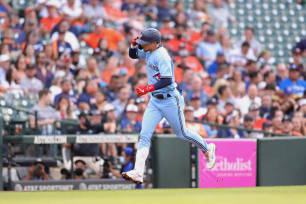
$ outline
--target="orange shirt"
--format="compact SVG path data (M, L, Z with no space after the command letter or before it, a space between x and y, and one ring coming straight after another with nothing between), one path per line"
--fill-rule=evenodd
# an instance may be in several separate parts
M178 50L180 46L180 45L184 43L186 45L186 49L189 51L191 51L193 48L191 44L185 39L178 40L177 38L174 38L168 41L168 46L170 50L174 51L178 51Z
M193 56L188 56L186 60L186 64L192 71L196 72L200 72L204 70L203 67L197 58ZM179 56L175 56L175 60L179 63L180 63L180 58Z
M100 34L98 34L94 32L89 34L85 40L86 43L94 49L98 47L98 44L101 39L104 38L107 40L108 44L108 48L113 51L114 51L117 49L117 45L119 41L123 40L124 36L122 34L115 30L110 28L103 28Z
M267 122L267 119L263 118L260 118L256 120L254 124L254 129L258 130L262 130L263 124L263 123Z
M169 35L173 35L174 33L174 32L173 28L169 28L167 29L160 29L160 32L162 36Z
M53 18L47 17L43 18L40 20L40 24L48 31L50 32L54 27L55 26L62 20L62 16L57 16L59 17Z
M121 11L121 10L111 6L105 5L104 8L107 15L107 16L113 20L118 20L123 19L127 17L125 13Z
M180 83L182 81L183 77L183 70L180 68L176 68L178 67L174 68L175 81L178 83Z

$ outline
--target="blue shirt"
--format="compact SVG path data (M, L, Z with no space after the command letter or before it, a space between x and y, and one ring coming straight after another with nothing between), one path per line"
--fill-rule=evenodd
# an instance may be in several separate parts
M216 42L216 43L201 42L198 47L196 51L197 56L200 57L205 57L213 60L217 58L216 57L218 51L222 51L222 48L220 44Z
M298 94L304 96L304 92L306 88L306 82L304 80L298 79L297 82L293 82L290 78L287 78L280 82L279 88L284 91L284 93L289 95L290 94Z
M205 107L207 102L209 98L207 94L206 95L202 89L200 94L201 106L204 107ZM189 93L188 91L185 98L187 102L191 102L189 101L191 100L193 95L194 95L194 92L193 91L189 91Z
M85 92L86 93L82 93L79 97L77 101L77 105L79 105L79 103L84 102L90 105L91 109L93 109L95 104L95 99L94 101L95 97L94 96Z
M137 54L139 59L146 59L146 70L148 78L148 83L149 85L154 84L160 80L160 78L171 78L173 82L169 85L163 88L157 90L152 93L168 93L175 90L176 86L177 86L175 82L173 62L167 51L164 47L159 47L159 48L152 52L153 53L147 52L142 51L144 50L137 49Z
M235 135L231 132L229 128L225 128L223 131L223 128L221 128L218 130L217 137L220 138L235 138ZM245 136L243 132L244 131L238 130L237 129L237 133L240 139L241 138L245 138Z
M215 78L217 73L218 68L218 64L216 61L214 62L208 67L207 71L209 75L213 78Z
M138 132L142 131L141 130L141 124L137 119L136 122L137 123L133 124L125 117L126 118L122 119L121 124L121 129L124 129L122 130L127 129L125 128L129 125L132 126L133 130L133 131Z

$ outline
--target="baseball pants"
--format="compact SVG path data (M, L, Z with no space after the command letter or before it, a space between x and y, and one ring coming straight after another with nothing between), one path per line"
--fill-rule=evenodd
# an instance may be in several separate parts
M198 134L193 132L186 128L185 122L185 118L183 113L184 109L184 99L182 95L176 90L168 94L172 96L165 99L158 99L153 96L151 98L143 116L142 128L138 145L138 149L145 147L149 148L152 135L157 125L160 121L164 116L168 122L176 135L180 138L194 144L203 151L206 152L207 150L207 144L203 138Z

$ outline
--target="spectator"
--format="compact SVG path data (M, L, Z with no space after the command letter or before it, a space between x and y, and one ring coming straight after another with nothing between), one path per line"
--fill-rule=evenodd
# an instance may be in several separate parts
M86 170L86 162L80 159L78 161L77 159L74 163L73 179L76 180L83 180L87 178L84 175L84 174Z
M26 63L27 65L30 64L35 64L35 53L33 45L29 44L26 44L24 49L23 50L23 54L24 54L26 59Z
M301 49L296 47L296 49L295 47L292 51L293 65L297 66L298 67L303 67L302 60L302 53Z
M132 132L140 133L141 129L141 122L136 119L137 117L138 108L137 106L133 104L128 104L125 110L125 116L121 121L121 128L123 131Z
M251 104L254 103L258 104L259 106L261 105L261 101L260 97L256 96L258 95L258 91L256 85L252 84L251 84L248 89L247 91L247 95L246 95L239 101L236 102L239 104L240 110L243 115L249 112L248 111L248 110Z
M38 158L31 167L29 167L28 173L24 180L50 180L50 177L46 172L47 167L46 166L44 162L39 158Z
M185 110L184 108L184 113L186 121L186 127L198 133L201 137L206 138L207 136L206 130L202 124L197 122L193 122L194 119L195 121L194 112L194 108L191 106L186 106Z
M115 132L117 129L116 122L117 118L115 113L115 109L113 105L111 104L106 104L103 111L104 112L104 116L102 119L102 123L104 123L108 124L109 127L106 133L115 133ZM101 145L101 151L104 157L106 157L110 158L110 159L113 164L118 155L116 144L112 143L104 143L102 144Z
M170 10L168 6L168 0L160 0L158 3L157 10L158 8L158 22L162 22L164 19L169 17L171 18Z
M107 19L107 15L104 9L101 5L101 1L100 3L99 0L88 0L89 3L85 5L84 12L85 17L89 19L87 20L100 19Z
M283 94L289 95L294 94L304 96L304 92L306 89L306 83L304 80L300 79L300 72L299 68L295 65L292 64L289 69L289 77L282 80L279 86L279 88L285 93Z
M91 47L95 49L96 48L98 47L98 44L101 39L104 38L107 40L108 44L108 48L113 51L114 51L117 49L117 45L119 41L123 40L123 35L119 32L113 29L103 27L103 20L101 19L99 19L94 22L94 32L84 36L83 38L86 43Z
M3 54L1 55L0 56L0 84L4 83L6 81L5 77L6 79L6 72L8 71L10 64L10 59L8 55L4 54Z
M268 119L270 115L272 107L272 97L269 95L263 95L261 99L262 103L262 105L261 105L259 110L260 112L260 117Z
M298 135L303 136L305 136L305 127L303 121L303 117L301 121L301 119L297 117L293 117L292 120L292 133L295 135L300 136Z
M288 71L285 64L281 63L277 65L276 72L276 84L279 86L282 81L288 77Z
M17 95L22 96L24 95L23 91L20 85L20 79L18 75L18 73L15 68L11 68L7 71L6 76L6 81L3 83L2 84L6 90L6 93L13 94Z
M215 78L217 73L218 69L219 66L226 63L226 61L225 56L223 51L218 51L217 54L216 59L207 69L208 74L213 78Z
M199 95L194 94L191 98L189 104L190 102L190 104L194 109L193 114L194 112L194 119L199 120L204 116L207 110L202 106L201 105L201 101Z
M221 85L218 89L218 97L219 95L218 103L218 112L224 113L225 109L226 102L232 101L233 100L232 98L232 94L230 88L226 85Z
M63 95L59 97L58 102L57 102L55 107L57 111L57 112L60 116L61 119L73 119L77 118L75 117L73 109L70 101L68 97L64 95Z
M262 134L250 131L254 128L255 123L254 122L254 117L250 114L248 114L244 116L243 123L243 127L250 130L243 131L246 138L262 138L263 136Z
M43 89L43 85L41 81L35 77L36 73L36 68L33 66L35 65L27 65L26 70L26 77L22 79L21 78L20 85L24 90L27 93L37 93Z
M249 114L253 116L254 122L254 126L253 128L257 130L262 130L263 124L263 123L267 122L267 120L263 118L260 117L259 110L260 105L255 102L256 103L251 103L249 107Z
M143 9L144 9L142 5L141 4L136 1L138 0L129 0L125 2L124 2L121 7L121 10L127 12L127 16L132 17L134 17L143 13Z
M106 88L106 96L108 101L110 102L114 101L117 97L117 93L122 84L121 84L120 80L120 76L118 75L112 75L108 86Z
M218 52L222 51L222 48L220 44L216 40L215 34L214 31L211 30L207 32L207 36L206 37L205 42L201 42L198 46L197 51L197 57L201 60L205 62L205 67L209 67L209 66L216 58Z
M256 58L253 52L250 48L250 44L247 42L243 42L240 47L237 48L232 50L229 54L229 63L230 63L235 66L236 66L240 69L243 70L243 69L247 62L247 60L252 59L250 60L255 60Z
M104 108L108 103L106 99L106 95L100 91L97 91L95 95L95 101L96 101L94 110L98 111L96 112L99 113L101 114L103 112Z
M59 6L57 1L47 1L46 6L48 14L48 16L41 18L40 23L41 26L45 33L50 32L51 32L54 27L61 21L62 18L63 17L58 14L58 6Z
M299 132L293 131L293 127L292 122L290 117L284 117L283 121L281 122L283 122L282 129L282 133L287 135L290 136L302 136L304 135Z
M57 26L53 28L53 34L51 31L51 40L52 42L58 39L59 37L59 32L64 33L65 33L64 40L65 38L65 42L69 43L71 46L73 51L79 50L80 47L79 42L75 34L69 30L70 28L70 24L68 20L64 18L64 20L63 18Z
M196 27L200 27L204 22L211 22L211 20L209 16L207 14L206 5L205 7L205 2L200 0L195 0L193 3L193 8L190 10L189 15L193 23Z
M72 104L76 103L76 99L74 93L73 95L72 86L72 82L68 79L63 79L60 84L61 84L61 93L57 94L54 98L54 106L56 106L60 98L63 96L67 97L69 99L69 103L73 103Z
M208 8L208 13L209 15L212 19L216 27L222 26L227 27L229 21L232 23L236 22L234 16L232 15L227 7L222 0L212 0L213 6L214 7Z
M26 61L24 55L20 55L17 59L15 63L15 67L17 72L20 79L21 80L26 77L26 68L27 66Z
M142 98L136 98L136 101L135 102L137 106L138 110L136 120L139 120L137 121L142 122L142 118L147 106L146 102L144 97L140 97Z
M218 113L216 105L215 105L214 104L213 100L211 100L213 106L207 108L207 112L204 119L205 122L218 124L220 122L218 118ZM207 137L209 138L213 138L217 137L218 129L218 127L217 126L207 125L209 124L204 124L204 127L207 133ZM217 102L215 102L215 104L217 104Z
M234 138L236 139L243 138L245 137L243 133L243 131L235 129L236 128L225 128L224 131L221 127L218 131L218 138ZM225 124L232 126L239 126L240 124L239 119L239 115L238 111L234 110L230 115L226 116L225 120Z
M250 46L250 48L256 56L258 56L262 50L262 45L256 39L254 36L254 29L252 27L248 27L245 29L244 36L237 44L237 47L242 47L240 46L244 43L242 42L248 42Z
M184 71L183 69L182 77L182 81L178 83L178 89L181 90L186 93L187 91L188 93L191 89L191 82L193 77L193 73L191 69L185 69ZM179 68L175 69L178 70L178 69Z
M231 40L229 35L228 34L224 34L220 36L220 42L223 52L224 50L224 55L226 59L226 61L230 61L229 60L230 51L233 49L232 44L230 40Z
M96 81L94 80L87 80L82 93L79 97L77 101L77 106L78 104L79 109L84 110L94 109L95 103L96 103L94 95L96 94L98 90L98 86Z
M200 98L201 106L205 107L205 105L208 99L208 97L204 92L202 88L202 80L200 76L195 74L194 75L191 82L191 90L187 92L186 99L187 102L189 102L193 96L196 96ZM196 108L195 110L197 110Z
M39 92L39 99L38 104L34 106L31 110L32 114L33 113L37 112L37 121L38 127L42 130L42 134L49 134L51 133L53 128L52 126L57 119L60 119L60 115L56 112L56 110L51 107L51 94L49 90L48 89L44 89ZM31 118L30 116L30 124L31 128L35 128L35 119L33 115Z
M52 42L52 46L53 56L55 56L57 59L60 56L62 55L60 54L67 53L69 56L72 52L72 47L70 43L65 40L66 31L63 31L59 30L58 33L58 38L56 39Z
M144 13L146 16L147 20L151 20L156 21L158 16L158 9L156 5L156 0L148 0L146 6L144 8ZM164 21L166 19L165 17Z
M112 102L113 106L115 107L115 111L116 115L118 118L122 118L122 115L127 104L129 97L130 99L131 93L130 87L127 85L124 86L120 87L118 91L118 98Z
M96 59L93 57L92 57L88 59L87 62L86 70L88 71L90 78L91 79L97 79L97 81L99 81L100 75L98 68L98 65Z
M46 57L45 53L41 52L42 53L38 53L36 57L37 66L36 71L36 77L43 83L45 88L49 88L51 86L54 76L53 74L47 66L48 66L46 61Z

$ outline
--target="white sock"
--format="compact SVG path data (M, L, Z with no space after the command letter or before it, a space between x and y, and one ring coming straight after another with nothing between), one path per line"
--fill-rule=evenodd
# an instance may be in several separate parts
M149 148L145 147L142 148L137 150L136 157L135 165L134 169L140 173L142 175L143 175L145 166L145 162L148 156L149 152Z

